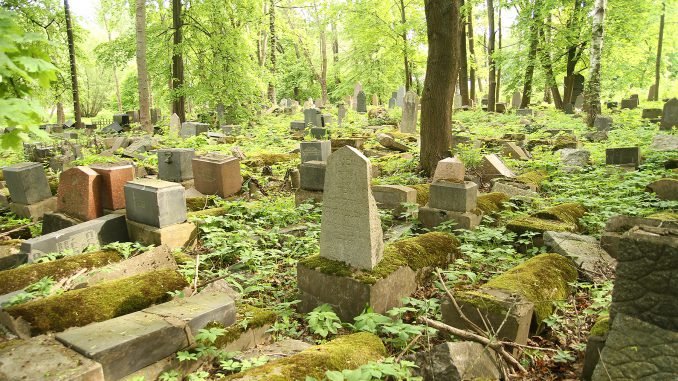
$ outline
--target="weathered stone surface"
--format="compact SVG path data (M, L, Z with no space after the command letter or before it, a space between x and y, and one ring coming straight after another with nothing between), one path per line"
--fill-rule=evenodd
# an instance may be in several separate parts
M375 200L379 208L391 210L396 217L399 216L407 210L403 205L403 203L416 204L417 192L415 189L409 187L396 185L379 185L372 187L372 192Z
M515 174L500 160L498 156L494 154L489 155L484 155L480 170L482 175L483 180L489 180L500 177L514 178Z
M647 186L647 190L648 190L656 194L657 198L664 200L678 200L678 179L673 179L668 178L664 179L657 180L653 182Z
M218 322L225 326L230 326L234 324L236 319L236 308L234 300L222 293L213 291L211 292L202 292L194 296L187 298L178 298L169 302L147 308L144 312L151 313L169 319L173 322L180 321L188 327L193 335L197 334L199 330L203 328L210 322Z
M516 115L519 116L533 116L534 114L534 110L530 109L520 109L516 110Z
M306 123L302 121L291 121L290 124L290 130L293 131L304 131L306 128Z
M563 165L563 170L566 172L571 172L579 168L586 167L589 163L590 157L590 153L588 150L580 149L565 148L556 152L560 154L561 162Z
M37 221L43 217L45 213L50 213L56 211L57 207L57 197L51 197L46 199L29 205L11 202L9 206L11 211L18 216L24 218L28 218L34 221Z
M395 140L394 136L388 134L381 133L377 135L377 140L379 144L388 149L400 152L406 152L410 149L406 145Z
M356 111L359 113L366 113L367 111L366 96L365 92L361 90L362 91L359 91L356 97Z
M491 191L496 192L503 193L507 195L511 198L517 198L532 199L540 195L529 185L513 181L501 181L497 180L492 182L492 186Z
M482 218L482 212L478 210L473 212L457 212L427 207L420 207L418 213L418 218L423 227L428 229L432 229L438 226L444 222L455 222L454 228L458 229L465 229L469 230L473 229L479 225Z
M376 203L370 189L371 169L370 161L356 149L352 147L345 147L330 155L328 160L325 179L324 194L320 241L320 253L323 257L344 262L354 267L365 269L373 269L383 256L383 236Z
M438 162L434 173L432 181L434 182L438 181L443 180L454 182L460 182L464 181L465 169L464 163L456 157L442 159Z
M160 180L150 179L139 179L132 182L128 182L124 188L127 206L126 211L127 218L132 221L160 228L186 221L187 216L186 212L185 189L179 184Z
M76 219L61 213L47 213L43 216L42 231L42 235L48 234L64 229L77 225L83 222L82 220Z
M638 106L637 102L633 99L622 99L621 104L621 109L634 109Z
M312 191L321 191L324 189L326 172L326 162L320 161L310 161L302 163L299 167L300 183L301 189Z
M615 263L614 259L609 256L601 247L597 239L593 237L574 234L567 232L558 232L548 231L543 234L544 242L551 252L557 253L565 256L573 260L582 271L591 279L598 279L601 275L610 274Z
M96 172L89 167L79 166L70 169L62 173L60 177L59 188L57 194L57 210L61 212L84 221L88 221L99 217L103 215L103 207L100 196L103 189L103 178Z
M512 95L511 103L511 107L515 109L516 109L520 108L522 101L522 96L520 92L519 91L515 91Z
M600 142L608 139L608 132L606 131L598 131L594 132L586 133L584 136L585 139L592 142Z
M472 182L466 181L461 183L442 181L431 183L430 190L429 206L432 208L458 212L468 212L474 210L477 204L478 185Z
M602 115L596 115L595 119L594 120L594 127L599 131L607 131L611 130L613 121L611 117Z
M195 187L198 191L206 195L218 195L221 197L227 197L237 193L241 190L243 180L240 170L240 160L234 157L215 153L210 154L193 159L192 163Z
M654 108L646 108L642 110L642 116L640 116L644 119L653 119L660 118L662 114L662 109Z
M107 210L119 210L125 208L125 204L124 185L129 181L135 180L135 170L133 166L129 164L125 164L121 165L117 164L108 165L102 164L92 165L91 169L98 173L101 177L103 185L100 197L103 208Z
M209 125L204 123L192 122L183 122L179 134L183 138L187 138L193 136L197 136L203 133L207 133L209 130Z
M674 329L665 329L625 314L620 313L614 318L608 338L592 377L592 381L626 381L675 380L678 376L678 332Z
M390 309L401 305L401 299L413 293L417 288L415 272L408 267L402 267L386 277L379 280L374 284L366 284L352 278L325 274L317 270L309 268L300 263L297 267L297 278L301 302L298 309L302 312L308 312L321 305L326 303L332 306L334 311L342 321L352 321L354 317L360 315L366 306L370 306L376 313L384 313Z
M170 117L170 118L169 128L170 134L177 135L180 133L181 127L181 121L179 116L175 113Z
M301 163L312 161L327 161L327 159L331 153L331 141L327 140L323 141L315 141L301 142L300 147Z
M311 127L310 132L310 136L314 139L320 140L329 139L330 135L329 128L323 127Z
M416 133L418 112L418 102L419 100L417 94L409 90L405 95L403 101L403 106L402 119L400 127L401 132L414 134Z
M36 203L52 197L47 178L45 174L44 169L40 163L27 162L29 163L21 163L8 166L3 169L3 176L13 202L28 205Z
M666 102L663 109L661 122L660 127L661 130L670 130L674 127L678 127L678 98L673 98Z
M514 142L505 142L502 144L503 150L503 155L517 160L529 160L530 158L529 154L521 147Z
M68 249L78 254L90 245L101 246L114 242L128 242L128 237L124 215L111 214L45 235L24 241L21 246L21 252L28 255L27 259L29 263L42 256L49 253L60 252Z
M640 159L641 159L639 147L627 147L623 148L606 148L606 165L632 165L637 168L640 164Z
M20 253L20 249L19 245L15 243L6 242L0 245L0 270L3 270L16 267L26 262L27 255L23 253Z
M669 151L678 150L678 135L659 134L654 137L650 148L657 151Z
M44 381L104 381L104 376L101 364L82 356L76 352L67 348L49 336L39 336L30 339L11 342L0 349L0 379L4 381L23 381L27 380Z
M496 354L493 350L475 342L463 341L461 342L447 342L437 345L427 352L418 352L412 356L417 366L413 373L427 381L443 380L447 381L480 380L500 380L502 376Z
M324 127L324 122L321 111L315 108L309 108L304 110L304 127L308 126L317 127Z
M191 222L177 223L160 228L128 220L127 227L131 241L140 242L146 245L166 245L173 249L186 247L195 242L197 238L197 227Z
M363 137L354 137L350 138L345 138L331 139L332 146L332 150L335 151L341 148L346 146L350 146L355 148L359 150L362 149L366 139Z
M170 148L172 149L161 149L157 151L158 159L158 178L165 181L180 182L193 179L193 174L192 161L195 155L195 149Z
M596 336L591 336L588 338L584 357L584 362L582 366L581 381L590 381L595 368L599 361L600 355L605 345L605 341L606 337Z

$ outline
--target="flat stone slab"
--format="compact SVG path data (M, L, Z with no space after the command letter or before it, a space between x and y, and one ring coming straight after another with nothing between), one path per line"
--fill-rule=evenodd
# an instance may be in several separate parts
M582 271L591 279L607 278L604 276L613 272L616 261L602 248L596 238L567 232L559 232L547 231L543 235L545 245L553 252L563 255L573 260Z
M414 373L422 377L426 380L436 380L455 381L480 379L485 380L498 380L502 378L502 373L494 351L478 343L467 341L460 342L447 342L437 345L427 352L420 352L412 356L418 366Z
M150 307L143 311L167 318L179 320L186 324L191 330L192 334L196 334L198 330L203 328L209 323L216 320L226 326L234 325L236 318L236 309L234 300L221 292L210 291L212 292L203 292L189 298L178 298L166 303Z
M0 352L0 379L4 381L21 381L30 380L41 381L46 380L77 381L104 381L104 376L101 364L87 358L65 347L51 337L39 336L28 340L20 340L4 344Z

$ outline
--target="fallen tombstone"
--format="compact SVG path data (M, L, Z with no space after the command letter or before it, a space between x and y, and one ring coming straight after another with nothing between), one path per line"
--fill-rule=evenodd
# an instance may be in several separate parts
M413 371L413 375L422 377L426 380L460 381L465 380L498 380L503 378L503 373L495 352L479 343L466 341L459 342L447 342L436 345L429 351L419 352L407 357L412 359L417 366Z
M543 234L544 243L550 251L566 256L572 260L586 276L586 278L593 280L606 280L608 276L612 274L615 261L601 247L597 239L593 237L564 232L554 232L548 231Z
M675 201L678 200L678 180L676 179L666 178L657 180L651 183L647 186L647 190L651 192L656 194L657 198L664 200L671 200Z
M496 154L492 154L488 155L485 155L481 164L480 169L481 174L483 181L488 181L497 178L503 177L510 178L514 178L515 174L502 162Z
M654 136L652 143L650 148L657 151L671 151L678 150L678 135L659 134Z
M525 150L514 142L509 142L502 143L503 149L503 153L504 155L516 160L529 160L530 156Z
M379 144L388 149L393 150L400 152L406 152L410 149L406 145L399 142L395 140L395 138L391 135L382 133L377 135L377 140Z
M590 153L588 150L580 149L574 149L566 148L558 151L563 167L563 171L568 172L573 172L590 164Z
M626 147L622 148L606 148L606 165L616 165L637 168L640 164L641 158L640 151L640 147Z

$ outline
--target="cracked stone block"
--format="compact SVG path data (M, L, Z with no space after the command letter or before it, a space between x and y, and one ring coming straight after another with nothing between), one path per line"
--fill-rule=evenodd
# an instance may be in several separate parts
M560 232L548 231L543 234L545 244L550 251L563 255L573 260L582 271L590 278L596 279L597 274L609 274L616 262L607 252L602 249L598 241L595 237L587 236L566 232Z
M478 343L466 341L460 342L447 342L437 345L427 352L418 352L411 357L419 367L414 370L415 375L421 376L426 380L435 380L456 381L481 379L486 380L498 380L502 378L502 374L496 353L491 349Z

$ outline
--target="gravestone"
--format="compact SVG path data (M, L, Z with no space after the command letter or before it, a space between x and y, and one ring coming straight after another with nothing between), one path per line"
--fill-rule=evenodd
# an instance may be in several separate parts
M313 139L318 140L324 140L329 138L330 137L329 133L329 129L324 127L312 127L310 130L310 134Z
M636 100L632 99L622 99L621 104L621 109L634 109L637 107L637 103Z
M647 100L649 101L653 99L656 86L655 87L655 84L651 85L648 91L648 93Z
M196 122L185 122L181 124L181 129L179 134L182 138L186 138L199 135L205 133L209 132L209 124Z
M181 130L181 124L180 117L175 113L170 117L169 130L170 134L175 135L179 135L179 134Z
M584 102L584 98L583 94L580 93L576 98L574 103L574 107L577 109L581 110L583 108Z
M358 111L357 104L358 95L363 89L361 83L358 82L354 87L354 91L352 97L352 104L351 102L352 108L356 111Z
M478 188L477 184L469 181L455 182L450 182L442 180L431 183L430 192L429 207L449 211L460 212L464 213L473 211L477 206L477 200Z
M331 153L331 143L328 139L324 141L316 141L300 142L300 148L301 162L304 163L310 161L327 161L327 159Z
M103 209L111 211L125 209L124 186L128 181L133 181L135 177L135 169L133 165L129 164L98 164L91 166L91 169L98 173L102 179L102 191L100 195L101 202Z
M113 116L113 121L115 122L122 127L126 127L130 125L130 118L128 114L116 114L114 115Z
M371 174L371 162L355 148L346 146L340 149L328 158L325 180L323 204L323 213L320 238L320 253L322 257L347 263L353 267L370 270L374 268L382 258L384 249L382 229L376 203L370 188Z
M391 210L395 217L399 217L408 210L404 204L416 204L417 192L415 189L409 187L397 185L378 185L372 187L373 195L377 204L380 209L384 209Z
M439 161L436 166L432 182L441 181L460 182L464 182L465 171L465 167L462 161L456 157L451 157Z
M101 195L103 191L103 177L89 167L79 166L67 170L61 173L59 183L57 195L57 211L76 218L83 221L88 221L103 216L103 206L101 202Z
M186 148L173 148L169 149L160 149L157 151L158 159L158 178L165 181L176 182L182 182L188 180L193 179L192 161L195 155L195 150Z
M640 164L640 147L626 147L622 148L606 148L606 165L619 165L628 166L633 165L636 169Z
M389 99L389 101L388 105L389 109L393 109L396 105L396 98L393 97Z
M402 118L401 127L401 132L405 133L416 134L417 122L417 111L418 97L416 93L410 91L406 93L404 98Z
M498 113L505 113L506 111L506 104L504 103L496 103L495 106L495 112Z
M103 133L119 133L123 131L123 127L117 122L115 121L109 125L105 127L100 131Z
M293 131L304 131L306 128L306 123L303 121L291 121L290 124L290 130Z
M43 167L40 163L28 162L26 163L21 163L8 166L3 169L3 176L13 202L25 205L34 204L52 197L51 190Z
M662 113L662 109L656 108L646 108L642 110L641 118L646 119L657 119L661 117Z
M73 128L75 125L75 121L71 120L67 120L64 124L64 128ZM128 123L129 125L129 120Z
M462 107L462 101L461 94L457 92L456 91L453 97L453 109L455 109L455 110Z
M633 94L628 98L634 101L636 107L639 106L639 95L637 94Z
M127 183L124 187L124 191L127 204L126 207L126 215L128 220L158 228L163 228L171 225L185 222L187 217L184 187L179 184L155 179L139 179Z
M366 96L365 92L361 91L362 92L359 92L356 99L357 99L356 106L356 111L359 113L367 113Z
M512 96L511 105L512 108L515 109L519 109L521 105L522 99L521 93L519 91L515 91Z
M402 87L399 87L396 93L396 106L399 107L403 107L404 103L404 98L406 93L406 89L405 86L400 86Z
M663 109L661 122L660 127L661 130L670 130L674 127L678 127L678 98L672 98L666 102Z
M615 101L608 101L610 102L606 102L606 107L609 109L614 109L618 107L619 107L619 103Z
M300 182L300 188L309 191L323 191L325 183L326 166L326 162L322 161L308 161L303 163L299 166Z
M612 122L613 122L611 117L607 116L600 115L596 115L595 119L594 120L594 127L599 131L607 131L611 130Z
M345 104L344 103L340 103L338 106L338 126L340 126L341 128L344 119L347 113L347 109Z
M216 153L210 153L193 159L192 162L195 189L206 195L218 195L221 197L228 197L240 191L242 186L243 179L240 172L240 160L234 157Z
M304 122L307 127L309 125L319 127L324 127L324 122L321 111L315 108L304 109Z

